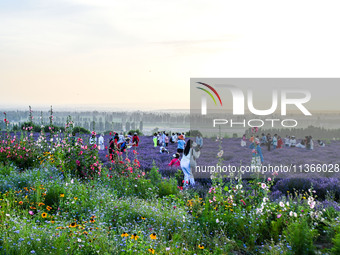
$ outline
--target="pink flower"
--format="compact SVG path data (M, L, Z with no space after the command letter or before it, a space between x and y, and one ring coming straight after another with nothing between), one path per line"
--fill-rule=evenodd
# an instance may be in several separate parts
M267 180L270 181L272 180L269 176Z
M283 215L281 214L279 214L278 213L277 218L279 218Z
M34 212L33 211L29 211L30 216L31 215L34 215Z
M245 201L243 199L239 200L242 202L244 206L246 205Z

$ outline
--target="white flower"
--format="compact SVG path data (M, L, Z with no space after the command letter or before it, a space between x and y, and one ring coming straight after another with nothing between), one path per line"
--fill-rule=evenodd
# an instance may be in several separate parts
M261 208L257 208L256 211L257 214L261 214L262 213L262 209Z
M236 185L236 189L242 189L243 186L240 184L241 185Z
M219 219L216 219L216 223L219 223Z
M10 217L10 214L6 214L7 217Z
M261 183L261 187L262 189L266 189L267 185L265 183Z
M218 152L217 156L219 157L223 157L222 156L224 152L222 149L220 152Z
M71 184L75 183L74 182L73 178L72 180L71 178Z
M293 212L291 211L290 210L289 214L292 218L293 215Z
M294 213L294 217L297 217L297 213L295 211Z
M279 204L280 207L285 207L284 201L283 203L282 200Z
M315 206L315 201L312 201L309 205L312 210Z
M289 206L289 202L286 202L286 205Z
M76 240L79 242L83 241L79 238Z
M265 203L270 200L266 197L264 197L263 200L264 204Z

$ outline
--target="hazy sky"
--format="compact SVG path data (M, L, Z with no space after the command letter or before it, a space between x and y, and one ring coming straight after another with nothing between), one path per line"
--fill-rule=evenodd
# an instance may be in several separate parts
M339 1L275 1L271 0L227 1L174 0L170 1L152 0L60 0L24 1L0 1L0 80L1 98L0 105L30 105L111 104L116 107L124 107L140 109L190 108L190 77L339 77L340 41L338 25L340 24Z

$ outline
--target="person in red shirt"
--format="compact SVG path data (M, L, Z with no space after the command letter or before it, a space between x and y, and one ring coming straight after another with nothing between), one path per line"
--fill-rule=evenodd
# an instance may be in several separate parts
M280 136L278 138L277 144L277 148L282 148L283 142Z
M180 154L178 153L174 154L173 153L173 157L174 157L168 165L168 166L172 166L171 167L173 166L178 167L180 166L180 159L179 161Z
M134 133L134 135L132 139L132 143L135 145L132 145L137 147L139 143L139 136L138 138L137 133Z

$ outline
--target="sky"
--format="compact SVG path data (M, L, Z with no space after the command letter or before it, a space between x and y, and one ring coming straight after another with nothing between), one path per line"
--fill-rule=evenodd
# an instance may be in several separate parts
M36 0L26 1L0 1L0 106L25 107L29 105L33 107L67 106L74 110L81 105L90 105L94 108L104 106L127 109L190 109L190 78L201 77L207 78L248 77L339 77L340 37L338 30L340 19L338 1L298 1L246 0L230 1L174 0L170 1L152 0ZM330 93L334 97L340 93ZM335 92L340 88L334 88Z

